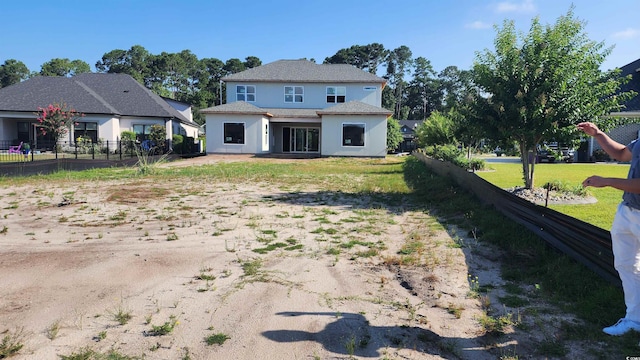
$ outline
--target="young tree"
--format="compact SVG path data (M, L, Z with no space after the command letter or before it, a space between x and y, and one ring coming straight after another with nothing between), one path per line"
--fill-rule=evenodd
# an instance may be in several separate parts
M419 147L425 147L433 144L434 146L451 144L455 142L455 137L454 133L455 129L455 125L451 119L445 115L437 111L433 111L429 117L416 128L416 132L417 142Z
M628 94L615 94L623 80L614 72L601 72L600 67L612 48L604 48L604 44L589 40L584 30L584 22L574 19L572 6L567 15L559 17L554 25L543 26L536 17L533 21L529 33L519 38L512 21L505 21L503 28L497 28L494 52L487 50L478 54L473 69L474 81L480 89L475 101L482 120L482 126L492 139L505 142L512 141L517 143L521 151L525 188L534 187L534 161L537 144L559 138L578 137L575 124L582 121L594 121L603 125L603 116L620 108L621 104L628 98Z
M56 144L65 134L66 134L77 119L84 116L84 114L77 112L74 108L69 108L66 103L53 103L44 108L38 107L37 119L41 135L51 134Z

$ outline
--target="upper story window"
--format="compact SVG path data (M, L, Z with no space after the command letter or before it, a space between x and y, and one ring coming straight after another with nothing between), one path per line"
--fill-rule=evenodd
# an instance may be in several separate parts
M335 87L327 87L326 90L326 95L327 103L343 103L345 102L346 94L346 87L337 86Z
M300 86L285 86L284 89L284 94L285 100L284 98L285 103L302 103L304 98L304 87Z
M256 92L256 87L253 85L237 85L236 88L236 101L238 101L255 102Z

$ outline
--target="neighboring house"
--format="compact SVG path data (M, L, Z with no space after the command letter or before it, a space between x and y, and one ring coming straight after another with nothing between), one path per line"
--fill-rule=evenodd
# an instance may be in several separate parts
M121 133L126 130L135 132L140 140L145 140L151 126L157 124L166 127L168 141L175 133L197 138L199 126L191 120L189 105L162 98L143 86L130 76L125 74L85 73L71 77L53 77L37 76L16 84L0 89L0 143L19 142L29 142L34 149L43 148L45 143L51 145L51 139L44 136L38 130L37 112L39 107L45 107L53 103L64 103L86 116L78 119L61 142L71 142L80 136L88 137L95 141L116 141L121 137Z
M419 124L425 121L423 120L398 120L401 127L400 129L403 139L398 148L398 152L410 152L418 148L416 136L416 130Z
M266 154L302 154L318 156L386 157L386 119L393 113L381 107L382 93L386 80L347 64L319 64L306 60L281 60L228 76L221 79L226 83L227 99L226 104L200 110L206 117L206 153Z
M608 133L613 139L625 145L629 143L640 136L640 95L637 95L625 103L624 107L621 111L612 113L609 115L617 117L632 119L631 122L613 129ZM621 86L620 92L633 91L640 94L640 58L620 68L621 72L620 76L632 76L631 80L627 83ZM595 140L590 137L587 148L588 154L593 154L593 151L600 149L600 147Z

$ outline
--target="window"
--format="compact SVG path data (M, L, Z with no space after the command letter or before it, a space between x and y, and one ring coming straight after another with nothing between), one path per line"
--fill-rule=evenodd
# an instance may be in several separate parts
M98 128L97 123L93 122L79 122L74 125L74 136L76 141L81 137L85 139L91 139L92 142L96 143L98 139L97 128Z
M343 141L342 139L343 146L364 146L365 124L343 124Z
M327 103L345 103L346 87L327 87L326 90L326 95Z
M133 127L133 131L136 135L136 140L140 141L141 142L147 139L149 135L151 132L151 126L153 125L139 125L141 124L135 125L134 123Z
M224 123L224 144L245 144L245 123Z
M18 139L19 141L28 142L30 141L30 129L32 129L31 124L27 122L18 122L17 125L18 135Z
M254 85L237 85L236 88L236 101L238 101L255 102L256 94L256 89Z
M304 87L300 86L286 86L284 87L285 93L285 103L301 103L303 102L304 94Z

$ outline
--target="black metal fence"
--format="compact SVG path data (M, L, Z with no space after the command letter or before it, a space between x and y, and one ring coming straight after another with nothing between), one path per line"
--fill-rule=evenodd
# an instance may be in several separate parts
M450 163L430 158L419 152L412 153L438 175L451 178L459 185L472 193L485 204L489 204L507 217L522 225L540 237L553 247L586 266L606 280L620 287L620 280L613 264L613 256L610 232L603 229L545 207L532 203L494 185L472 173Z
M0 141L0 162L20 162L59 159L124 160L137 157L142 154L147 155L160 155L169 153L188 154L196 154L201 152L200 143L189 144L183 143L177 148L171 148L169 141L159 144L147 140L140 142L131 140L103 141L93 142L89 140L85 141L64 142L42 141L33 144L11 141Z

